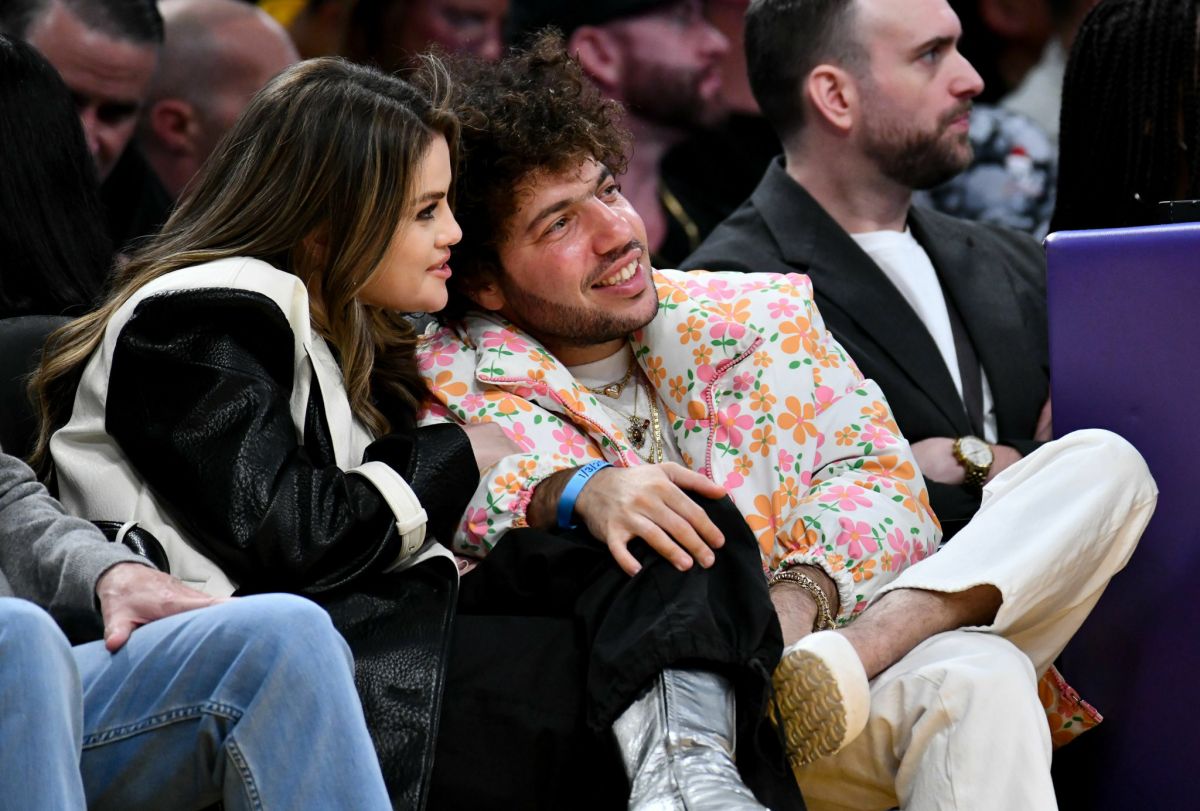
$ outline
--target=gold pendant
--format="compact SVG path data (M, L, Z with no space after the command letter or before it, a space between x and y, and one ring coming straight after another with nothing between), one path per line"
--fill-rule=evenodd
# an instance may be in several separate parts
M630 417L628 432L628 437L633 447L640 450L645 445L646 437L646 431L650 424L649 419L639 419L635 417Z

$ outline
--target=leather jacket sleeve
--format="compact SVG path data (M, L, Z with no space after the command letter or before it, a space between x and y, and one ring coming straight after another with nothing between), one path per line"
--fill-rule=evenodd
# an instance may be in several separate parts
M182 529L246 591L282 590L316 592L334 588L364 573L385 568L399 555L400 543L393 514L379 491L364 477L346 473L335 463L320 390L314 377L301 441L290 412L294 361L294 335L284 315L270 299L250 291L215 288L163 294L142 301L124 327L114 349L106 407L106 427Z
M377 440L366 449L363 461L383 461L399 472L409 484L427 513L429 532L448 546L478 484L479 476L473 451L466 433L459 425L449 423L423 426L407 433L394 433Z

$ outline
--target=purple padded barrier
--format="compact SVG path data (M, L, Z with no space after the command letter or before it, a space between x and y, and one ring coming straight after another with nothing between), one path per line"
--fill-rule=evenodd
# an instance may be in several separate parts
M1056 233L1047 238L1049 327L1054 427L1057 436L1081 428L1102 426L1124 436L1143 453L1161 490L1157 511L1127 569L1115 578L1094 612L1063 655L1063 670L1069 681L1106 716L1104 723L1055 755L1055 774L1063 810L1197 808L1196 778L1200 773L1200 722L1195 685L1200 675L1200 477L1200 370L1196 361L1200 340L1200 224L1179 225Z

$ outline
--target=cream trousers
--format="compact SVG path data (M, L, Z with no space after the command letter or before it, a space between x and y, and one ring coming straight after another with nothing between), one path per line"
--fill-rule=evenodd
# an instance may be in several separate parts
M965 528L934 555L907 569L875 598L900 587L952 593L987 583L999 589L1004 600L992 626L954 630L929 638L871 682L871 711L866 730L842 751L795 772L809 809L962 809L966 811L1038 811L1057 807L1050 776L1051 744L1047 721L1037 694L1037 680L1066 645L1092 609L1111 577L1127 564L1158 498L1156 486L1140 454L1121 437L1102 430L1083 430L1047 444L996 477L985 487L981 509Z

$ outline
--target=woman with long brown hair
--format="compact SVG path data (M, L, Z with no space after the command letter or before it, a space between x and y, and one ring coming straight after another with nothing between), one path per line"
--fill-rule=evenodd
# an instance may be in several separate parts
M52 336L34 384L40 400L41 429L32 462L53 482L70 512L94 520L135 521L159 539L175 577L214 596L279 591L305 593L327 606L355 653L362 697L393 796L424 785L441 687L456 573L448 552L432 541L446 523L456 522L484 464L508 448L499 429L415 429L414 414L426 394L413 353L418 338L403 312L439 310L445 303L450 250L462 235L449 207L458 121L444 106L446 80L433 61L420 77L426 88L328 57L292 66L261 91L212 156L161 233L118 272L105 303ZM400 728L395 718L413 719L413 728Z
M401 312L437 310L445 303L450 247L462 236L448 206L456 119L407 83L339 60L321 58L288 69L261 93L229 134L161 234L120 271L106 303L53 336L36 381L43 421L33 461L43 474L54 472L62 500L74 511L94 518L134 516L163 542L177 577L221 596L236 589L311 591L405 559L423 544L425 522L418 496L399 473L407 463L389 432L412 429L412 416L426 394L414 361L416 334ZM474 460L463 437L463 472L474 473Z

